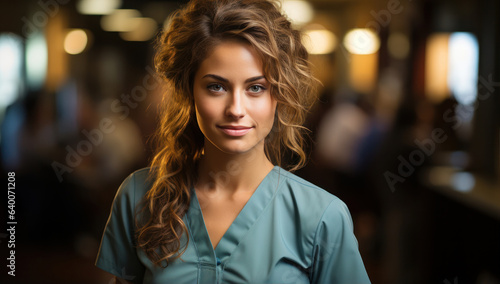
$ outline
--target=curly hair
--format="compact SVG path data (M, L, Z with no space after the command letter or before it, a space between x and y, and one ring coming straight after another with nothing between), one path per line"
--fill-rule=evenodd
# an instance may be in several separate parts
M167 90L162 102L161 121L156 134L156 153L150 164L151 168L152 187L144 197L143 218L137 224L138 228L136 232L137 244L155 265L161 265L181 256L188 244L181 244L181 236L189 233L182 219L188 209L191 196L191 190L196 182L197 163L203 153L204 139L196 121L192 88L195 74L201 63L217 45L226 40L241 40L253 46L263 61L263 73L270 85L270 93L277 102L277 106L273 128L265 141L265 154L272 163L293 171L303 166L307 158L303 149L305 145L303 124L309 109L316 100L315 81L310 70L307 51L301 42L301 33L292 28L290 21L282 14L278 3L265 0L193 0L183 9L178 11L172 16L170 27L158 38L155 65L157 71L167 84Z

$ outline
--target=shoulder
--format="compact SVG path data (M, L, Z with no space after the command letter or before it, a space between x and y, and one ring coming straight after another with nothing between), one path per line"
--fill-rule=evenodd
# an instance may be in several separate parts
M336 196L296 175L278 167L277 175L279 178L279 188L276 196L277 202L281 210L280 218L285 227L284 230L291 228L299 229L301 233L298 237L296 234L293 238L299 238L305 246L310 248L308 258L312 261L314 248L319 244L323 243L325 233L332 239L337 239L341 236L352 231L352 220L346 204Z
M305 223L310 224L310 230L315 230L319 227L326 224L351 223L352 221L346 204L336 196L300 177L283 169L279 168L279 189L278 196L289 208L293 208L295 214Z
M296 175L281 168L278 168L279 173L279 180L281 193L285 195L290 195L296 198L298 203L304 203L311 207L313 205L317 208L321 208L324 210L328 207L330 203L335 202L342 202L339 198L325 190L302 178Z
M132 181L136 184L138 183L140 184L138 185L147 183L152 172L150 167L144 167L146 168L139 169L130 174L124 181L124 182L128 181L128 182Z
M140 169L132 173L127 177L123 181L118 190L115 197L115 203L118 202L125 203L131 206L135 206L143 197L151 187L152 183L153 183L151 177L150 179L151 171L149 167Z

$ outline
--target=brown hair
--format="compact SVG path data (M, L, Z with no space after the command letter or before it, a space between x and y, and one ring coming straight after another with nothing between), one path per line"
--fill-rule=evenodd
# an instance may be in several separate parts
M270 91L277 103L277 107L274 125L265 142L265 153L272 163L294 171L305 164L306 156L304 151L303 124L308 110L316 99L313 86L315 81L310 72L307 52L301 42L300 33L291 27L289 20L280 12L280 8L276 3L265 0L192 0L185 8L175 13L171 19L170 27L159 36L155 61L156 70L163 77L167 84L167 91L163 100L160 125L156 135L157 147L156 154L151 162L151 176L154 182L144 199L144 222L139 224L136 236L138 245L155 265L180 257L188 245L181 246L180 238L182 234L188 234L187 228L182 219L188 208L191 196L191 189L196 182L196 165L202 153L204 140L196 122L192 92L194 75L201 63L215 46L225 40L232 39L242 40L252 45L263 60L263 72L271 87ZM295 156L294 162L284 166L282 157Z

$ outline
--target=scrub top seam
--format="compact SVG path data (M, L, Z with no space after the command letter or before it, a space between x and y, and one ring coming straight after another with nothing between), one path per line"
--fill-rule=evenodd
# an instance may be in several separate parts
M320 229L322 222L328 210L337 199L334 198L325 208L325 209L319 220L318 224L315 231L313 245L313 252L315 251L315 247L318 242L317 241L318 233ZM315 261L314 256L315 258L315 253L312 253L311 260L311 270L310 279L311 281L314 274L314 270L316 269L315 263L316 265Z
M297 177L297 176L294 177L291 173L284 171L286 172L282 175L289 179L302 185L306 187L321 191L327 191L317 186Z

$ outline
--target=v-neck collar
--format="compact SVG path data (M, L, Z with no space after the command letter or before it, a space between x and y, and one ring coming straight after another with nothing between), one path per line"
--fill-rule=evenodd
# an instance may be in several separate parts
M207 231L200 206L194 188L192 190L192 195L190 203L190 207L187 213L187 222L191 235L193 241L201 261L214 262L216 257L222 260L230 256L249 230L254 224L261 214L260 214L267 206L276 192L279 184L279 176L282 169L276 165L264 178L231 225L229 227L214 250Z

